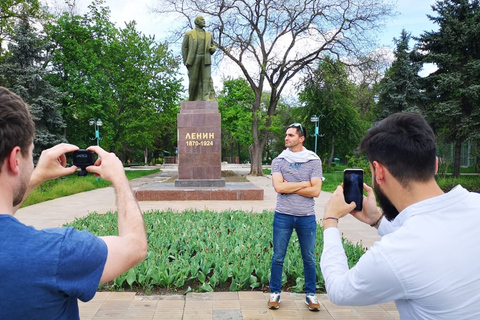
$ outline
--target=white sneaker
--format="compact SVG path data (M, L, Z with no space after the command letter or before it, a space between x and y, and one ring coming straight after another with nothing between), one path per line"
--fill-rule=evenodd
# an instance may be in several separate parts
M320 311L320 305L316 296L314 295L307 295L306 298L305 302L308 307L310 311Z
M270 295L270 298L268 302L268 307L271 309L278 309L280 305L280 293L276 292L275 292Z

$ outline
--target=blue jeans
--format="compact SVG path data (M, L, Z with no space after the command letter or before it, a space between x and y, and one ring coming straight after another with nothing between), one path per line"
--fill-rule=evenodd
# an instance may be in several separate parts
M305 294L314 293L316 290L316 264L314 256L314 250L316 239L316 220L315 215L307 216L294 216L275 212L273 224L273 254L271 267L270 288L271 292L281 292L281 283L284 259L286 255L288 245L293 229L296 231L300 245L304 268L305 286Z

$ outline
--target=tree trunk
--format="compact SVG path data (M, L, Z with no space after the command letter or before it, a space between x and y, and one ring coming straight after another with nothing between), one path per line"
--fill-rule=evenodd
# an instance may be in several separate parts
M331 168L331 164L333 160L334 156L335 146L335 135L332 135L331 148L331 152L327 162L327 172L330 172Z
M461 148L462 143L461 139L457 138L455 142L454 149L454 157L453 168L453 172L452 174L453 178L458 178L460 173L461 150Z
M250 175L259 176L263 176L262 164L262 160L263 148L262 148L258 146L255 147L255 143L249 147L249 151L251 160L251 168Z
M241 154L241 145L238 141L237 145L237 149L239 162L240 165L242 163Z
M148 163L148 148L145 148L144 153L144 160L146 166Z
M250 175L259 176L263 176L262 165L262 158L264 143L260 137L259 126L259 121L258 110L260 109L261 95L261 91L256 93L256 97L252 111L252 130L253 142L251 146L250 144L249 150L251 165Z

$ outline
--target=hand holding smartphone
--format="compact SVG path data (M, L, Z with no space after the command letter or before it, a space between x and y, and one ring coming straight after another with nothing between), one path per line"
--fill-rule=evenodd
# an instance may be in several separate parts
M356 205L354 211L362 211L363 193L363 169L345 169L344 172L343 186L344 192L345 202L349 204L354 201Z

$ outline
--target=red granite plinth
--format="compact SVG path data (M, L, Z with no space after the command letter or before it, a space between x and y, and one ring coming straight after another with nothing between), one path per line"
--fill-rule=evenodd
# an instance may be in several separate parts
M241 182L243 183L226 183L226 186L222 188L183 188L175 187L173 183L154 183L139 189L134 192L138 201L190 201L213 200L228 200L232 201L241 200L264 200L264 190L251 183Z
M225 179L221 177L221 116L218 110L218 103L214 101L188 101L181 104L181 112L177 116L178 142L178 179L173 183L154 183L134 191L138 201L172 201L176 200L185 201L212 200L264 200L264 190L251 183L226 183Z
M174 185L175 183L175 187L198 187L202 188L206 187L208 188L221 187L225 187L226 183L225 178L220 178L222 179L183 179L185 180L179 179L175 180Z
M218 102L214 101L187 101L181 103L181 112L177 115L178 143L178 178L182 181L181 186L183 187L188 186L188 182L183 181L190 180L221 180L221 116L218 110ZM192 182L193 187L197 184Z

